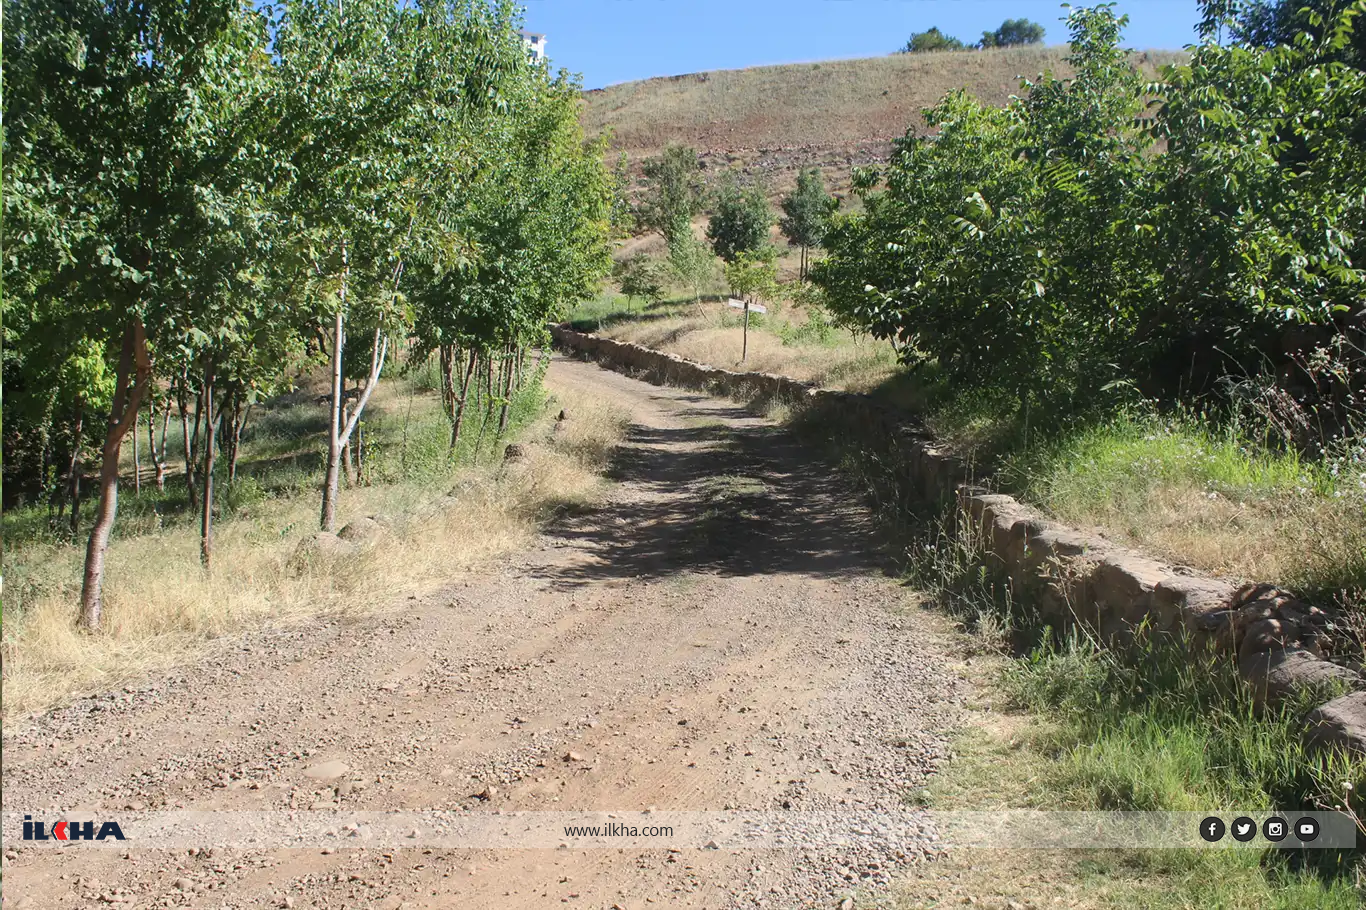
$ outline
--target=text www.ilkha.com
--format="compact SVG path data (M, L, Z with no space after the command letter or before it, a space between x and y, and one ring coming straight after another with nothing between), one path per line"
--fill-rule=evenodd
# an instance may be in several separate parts
M673 828L669 826L650 826L638 827L615 823L610 823L602 826L565 826L564 831L566 837L640 837L673 836Z

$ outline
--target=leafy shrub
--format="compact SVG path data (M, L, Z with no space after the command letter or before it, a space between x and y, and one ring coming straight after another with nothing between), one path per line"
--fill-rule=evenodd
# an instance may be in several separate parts
M1219 392L1222 377L1282 371L1301 350L1304 358L1339 341L1362 312L1366 270L1353 255L1366 224L1366 172L1361 113L1366 107L1366 73L1333 59L1359 26L1357 5L1326 18L1318 34L1268 48L1218 44L1211 34L1186 65L1168 68L1160 85L1145 85L1117 42L1125 21L1105 6L1070 14L1073 78L1042 76L1004 109L991 108L962 92L951 93L925 115L936 136L901 139L884 171L856 175L864 212L836 217L824 241L830 255L811 271L839 322L894 341L908 360L934 358L952 383L1003 390L1017 401L1067 409L1117 406L1138 393L1165 403ZM1325 395L1323 374L1300 385L1339 412L1323 424L1342 430L1341 407L1358 406L1366 377L1359 355L1335 379L1337 392ZM1299 346L1290 345L1286 326L1298 326Z

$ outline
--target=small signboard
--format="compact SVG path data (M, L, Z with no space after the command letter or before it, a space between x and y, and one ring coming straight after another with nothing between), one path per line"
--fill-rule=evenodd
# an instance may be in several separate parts
M745 307L744 301L733 299L728 299L728 303L731 308L743 310ZM763 305L752 302L749 306L750 311L763 314L767 311Z

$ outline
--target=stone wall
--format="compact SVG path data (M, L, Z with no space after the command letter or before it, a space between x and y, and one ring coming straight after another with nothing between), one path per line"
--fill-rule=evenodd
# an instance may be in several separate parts
M1316 745L1366 751L1366 688L1360 663L1327 659L1329 616L1272 584L1235 585L1181 566L1170 565L1053 521L1028 505L975 484L968 465L940 446L905 414L862 394L822 389L812 384L770 374L728 371L643 347L555 326L550 330L558 346L655 383L687 387L742 400L780 399L822 421L846 428L865 444L874 446L898 472L898 485L927 502L955 500L989 555L1047 622L1057 625L1082 624L1114 646L1126 646L1141 636L1164 636L1184 647L1227 655L1259 701L1277 701L1301 694L1349 692L1325 702L1306 717L1306 738Z

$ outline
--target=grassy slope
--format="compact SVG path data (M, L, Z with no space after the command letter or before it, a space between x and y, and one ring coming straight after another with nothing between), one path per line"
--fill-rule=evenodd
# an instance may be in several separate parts
M431 379L421 373L411 379L383 380L367 410L370 483L341 490L339 525L368 514L384 514L392 523L390 534L352 559L291 565L296 546L317 527L326 414L311 388L266 403L248 424L238 482L219 481L213 571L200 570L196 517L187 511L183 479L174 473L160 494L145 477L141 496L125 478L105 588L105 630L97 636L79 634L72 625L80 584L83 543L48 533L45 508L14 509L4 514L6 595L4 609L5 718L39 710L88 691L111 688L193 659L218 639L245 628L302 621L321 613L353 613L384 607L523 546L543 521L596 495L600 470L624 424L612 409L571 395L551 407L538 386L518 396L511 428L516 438L540 443L525 466L503 471L494 415L475 461L480 415L471 417L454 461L446 457L449 430ZM564 431L551 435L548 420L562 402L575 416ZM173 472L182 458L173 430L168 453ZM458 498L427 509L454 487Z
M1061 75L1068 71L1065 46L903 55L698 73L625 83L587 92L582 120L590 136L611 130L613 155L623 150L636 163L674 141L697 147L711 171L730 166L768 180L778 190L791 183L797 167L822 166L828 183L838 189L847 188L850 165L881 159L886 153L889 141L925 124L920 113L952 89L965 88L989 103L1003 103L1018 90L1020 79L1048 71ZM1182 52L1148 51L1136 55L1145 70L1182 58Z

